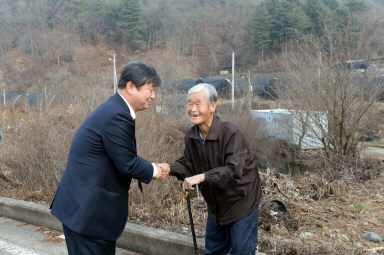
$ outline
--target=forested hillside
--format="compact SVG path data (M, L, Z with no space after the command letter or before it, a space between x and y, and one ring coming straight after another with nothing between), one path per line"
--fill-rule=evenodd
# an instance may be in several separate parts
M212 76L231 64L231 53L235 51L237 68L244 69L259 67L264 70L269 69L278 69L278 54L287 49L295 49L309 35L315 35L320 38L346 31L351 34L348 40L359 48L357 55L363 58L382 56L384 51L377 42L382 35L377 32L383 25L383 2L379 0L303 0L241 0L237 1L223 0L39 0L32 1L21 0L2 0L0 4L0 69L8 86L12 83L16 90L23 91L43 81L48 72L70 66L75 70L67 70L70 74L75 71L88 73L92 69L103 69L110 68L111 64L108 60L112 50L118 54L118 64L122 65L128 61L135 59L146 60L159 67L162 74L167 78L196 76ZM363 31L367 31L364 42L360 41Z

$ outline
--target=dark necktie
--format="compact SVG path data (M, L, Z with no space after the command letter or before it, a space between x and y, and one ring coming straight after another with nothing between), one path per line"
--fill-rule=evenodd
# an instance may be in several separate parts
M143 189L141 181L138 180L138 186L141 192L143 193ZM137 146L135 134L134 135L135 148L136 154L137 156ZM135 129L135 123L136 123L134 118L134 131Z

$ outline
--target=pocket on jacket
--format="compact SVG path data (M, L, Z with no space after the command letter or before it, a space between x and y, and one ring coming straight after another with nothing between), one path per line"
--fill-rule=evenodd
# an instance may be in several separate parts
M92 215L94 218L103 219L107 221L111 221L111 224L113 224L126 220L128 212L128 197L127 195L115 192L112 191L100 186L96 186L94 190L94 195L95 201L92 201L90 205L89 204L90 209L93 213Z
M65 216L70 218L74 216L74 215L80 208L79 204L77 202L76 198L69 189L64 189L62 188L57 192L56 197L53 206L53 210L55 210L59 212L61 212L66 215Z

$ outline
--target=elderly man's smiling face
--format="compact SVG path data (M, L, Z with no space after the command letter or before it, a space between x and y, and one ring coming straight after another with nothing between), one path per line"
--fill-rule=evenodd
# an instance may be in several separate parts
M206 97L204 93L204 91L199 91L189 95L188 103L187 112L190 117L191 122L196 125L207 124L209 125L213 118L213 114L216 108L216 103L213 103L209 105L207 103Z

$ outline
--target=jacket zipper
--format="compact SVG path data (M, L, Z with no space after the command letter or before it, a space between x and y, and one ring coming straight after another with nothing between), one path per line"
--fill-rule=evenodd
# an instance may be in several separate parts
M219 225L218 213L217 206L217 202L215 194L213 190L212 189L212 194L215 205L215 213L217 225ZM205 149L205 144L206 140L204 143L201 140L203 151L203 153L209 169L208 170L212 169L211 168L211 167L208 160Z

